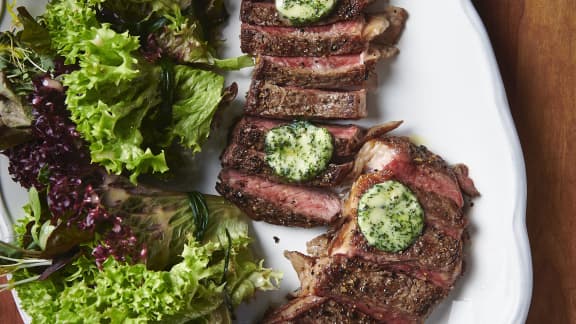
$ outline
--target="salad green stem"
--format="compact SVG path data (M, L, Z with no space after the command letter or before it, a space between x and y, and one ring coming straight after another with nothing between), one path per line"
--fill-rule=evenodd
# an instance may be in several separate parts
M36 275L18 281L6 283L7 284L0 284L0 292L1 292L12 289L13 288L16 286L24 284L38 280L40 277L40 275Z
M48 261L50 260L40 259L21 259L13 258L2 256L0 254L0 260L3 260L15 262L18 264L30 264ZM0 265L1 268L4 265Z
M16 272L16 271L28 268L45 267L52 265L52 260L42 259L27 259L29 258L22 259L12 258L4 256L0 256L0 275L4 275ZM5 261L10 262L6 264Z

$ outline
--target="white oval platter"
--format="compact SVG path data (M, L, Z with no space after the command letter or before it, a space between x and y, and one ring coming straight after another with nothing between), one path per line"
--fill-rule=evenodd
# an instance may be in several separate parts
M522 153L498 69L487 34L470 0L423 1L419 0L392 0L390 4L406 8L411 15L399 44L400 55L391 62L379 66L379 87L369 98L369 117L358 123L367 126L391 120L404 120L405 124L395 133L411 136L445 158L449 163L466 162L482 196L474 201L474 206L469 212L471 240L466 259L466 272L448 298L439 305L426 323L493 323L512 324L525 322L531 298L532 274L530 251L525 227L526 179ZM238 309L238 323L251 323L259 319L268 307L282 302L285 295L298 287L298 280L288 261L282 255L284 250L305 250L305 242L324 231L286 228L255 222L252 226L256 253L265 259L267 265L284 272L285 277L278 292L256 294L256 298ZM11 181L7 171L7 161L2 156L0 163L0 239L10 240L12 222L22 215L21 208L27 198L25 191ZM208 142L204 152L196 158L194 188L207 193L215 193L214 186L219 168L218 156L226 143L223 129ZM232 16L224 31L226 42L223 49L224 57L240 56L239 41L239 1L225 1ZM250 69L228 74L228 82L236 81L239 85L239 98L231 109L239 112L249 83ZM44 1L16 1L28 7L33 14L42 13ZM9 19L5 13L1 29L9 28ZM276 244L274 237L280 238Z

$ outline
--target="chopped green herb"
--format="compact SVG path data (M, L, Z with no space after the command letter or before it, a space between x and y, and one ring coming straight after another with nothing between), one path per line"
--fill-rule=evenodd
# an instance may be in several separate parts
M358 210L358 223L362 233L370 245L387 252L398 252L406 249L421 235L424 225L424 212L417 199L408 187L397 181L390 180L375 185L366 191L359 201Z
M276 0L276 7L279 13L296 25L302 25L319 20L329 14L335 7L337 0Z
M332 135L324 128L315 126L308 122L300 121L291 124L277 127L270 130L266 135L265 143L266 161L276 174L288 180L297 182L311 179L326 169L333 153L333 142Z

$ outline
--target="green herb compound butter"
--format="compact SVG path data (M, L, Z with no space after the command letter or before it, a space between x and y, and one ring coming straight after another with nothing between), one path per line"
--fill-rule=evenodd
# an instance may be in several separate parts
M336 4L337 0L275 0L276 8L280 14L294 24L305 24L311 22L317 21L329 14Z
M415 196L408 187L397 181L390 180L375 185L366 191L359 201L358 210L358 223L362 233L370 245L387 252L398 252L406 249L421 235L424 224L424 213L422 208Z
M278 175L288 180L296 182L308 180L325 170L328 165L333 153L333 142L332 135L324 128L315 126L308 122L300 121L270 129L266 135L265 142L266 162L274 171Z

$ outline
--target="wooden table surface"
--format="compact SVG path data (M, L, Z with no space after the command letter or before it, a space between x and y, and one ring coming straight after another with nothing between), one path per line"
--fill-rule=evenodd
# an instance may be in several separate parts
M528 183L527 223L533 258L534 284L532 303L527 323L576 323L576 282L573 278L576 272L576 209L576 114L576 0L543 1L539 0L473 0L489 32L505 84L512 112L522 144L527 169ZM0 324L21 323L20 319L10 294L0 292Z

